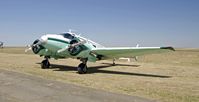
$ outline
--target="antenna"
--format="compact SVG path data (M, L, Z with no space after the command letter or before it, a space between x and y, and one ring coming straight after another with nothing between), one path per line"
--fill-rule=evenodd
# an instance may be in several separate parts
M69 29L69 33L75 32L77 30L71 29Z
M79 33L78 36L81 36L81 33Z
M73 30L69 29L69 33L72 33L72 31Z

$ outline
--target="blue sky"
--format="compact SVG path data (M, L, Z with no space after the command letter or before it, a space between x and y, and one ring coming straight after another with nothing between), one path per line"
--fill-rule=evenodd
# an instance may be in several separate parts
M108 46L136 46L136 44L140 44L140 46L163 46L186 47L192 48L195 47L199 48L199 0L0 0L0 41L4 41L6 45L11 46L24 46L31 43L42 35L48 33L57 33L66 32L70 29L74 29L83 36L95 41L103 45Z

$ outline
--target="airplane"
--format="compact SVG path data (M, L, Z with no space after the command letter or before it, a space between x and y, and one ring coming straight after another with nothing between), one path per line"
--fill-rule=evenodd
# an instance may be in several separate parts
M0 41L0 48L3 48L3 45L4 43Z
M49 58L59 59L68 58L72 58L79 59L82 63L78 64L77 71L79 74L83 74L87 73L88 68L87 67L87 61L94 62L101 60L109 59L113 59L113 65L116 63L114 62L116 58L134 56L138 56L148 54L163 52L172 51L170 50L174 51L176 50L172 47L137 47L139 46L133 47L105 47L89 39L83 37L77 34L70 31L69 32L57 34L46 34L40 37L40 39L35 40L32 45L27 46L30 47L24 51L27 52L28 50L32 50L34 54L37 54L41 56L44 56L44 60L41 63L41 68L46 69L44 68L49 68L50 66Z

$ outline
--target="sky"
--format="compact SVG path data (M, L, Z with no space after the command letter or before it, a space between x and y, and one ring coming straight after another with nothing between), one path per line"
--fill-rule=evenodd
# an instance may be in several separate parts
M0 0L0 41L2 41L8 46L25 46L32 43L36 39L45 34L59 33L66 32L70 29L79 34L81 33L81 35L105 46L135 46L138 44L143 47L156 46L171 46L181 48L199 48L199 0Z

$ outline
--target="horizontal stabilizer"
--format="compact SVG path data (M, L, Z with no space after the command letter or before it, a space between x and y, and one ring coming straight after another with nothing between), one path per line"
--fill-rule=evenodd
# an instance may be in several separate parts
M169 46L170 47L160 47L160 49L166 49L174 51L176 50L174 48Z

